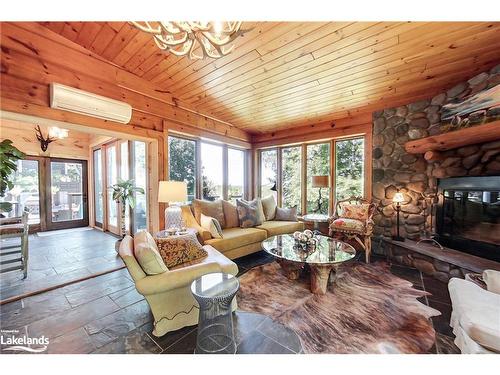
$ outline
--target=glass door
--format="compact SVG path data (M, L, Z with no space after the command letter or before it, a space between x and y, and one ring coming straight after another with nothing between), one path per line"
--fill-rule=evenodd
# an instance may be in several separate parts
M58 229L62 229L88 225L87 188L87 162L82 160L59 159L51 158L48 164L47 177L47 184L48 188L46 192L48 207L46 214L47 229L51 230Z
M104 197L103 174L103 166L102 149L95 149L93 152L93 170L94 174L93 178L94 186L94 217L95 225L100 228L103 228L104 216Z
M111 186L118 182L118 171L117 148L116 143L113 143L106 146L106 201L107 213L106 218L107 226L107 230L115 234L119 235L119 208L117 203L113 200L112 196L113 192Z

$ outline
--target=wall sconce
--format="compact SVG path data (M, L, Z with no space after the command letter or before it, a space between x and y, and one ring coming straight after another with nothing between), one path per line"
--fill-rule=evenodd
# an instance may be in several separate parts
M68 137L68 129L63 129L56 127L50 127L47 137L44 137L42 133L39 125L36 125L35 130L36 138L40 143L41 149L43 152L47 151L48 145L54 141L58 139L62 139Z

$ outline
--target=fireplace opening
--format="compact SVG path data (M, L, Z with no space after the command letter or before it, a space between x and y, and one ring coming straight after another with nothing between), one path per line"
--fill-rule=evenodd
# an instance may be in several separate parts
M480 177L463 177L442 179L438 181L439 201L436 213L436 229L439 242L445 246L488 259L500 262L500 176L484 176Z

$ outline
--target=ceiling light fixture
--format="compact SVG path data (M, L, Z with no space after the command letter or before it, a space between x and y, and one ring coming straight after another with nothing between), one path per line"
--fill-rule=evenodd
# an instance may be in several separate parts
M242 22L222 22L218 21L212 22L187 21L177 22L149 21L139 22L132 21L131 24L140 30L153 35L153 39L158 47L177 56L187 56L192 60L202 59L206 57L214 58L219 58L231 53L234 49L233 41L238 37L249 31L241 29Z

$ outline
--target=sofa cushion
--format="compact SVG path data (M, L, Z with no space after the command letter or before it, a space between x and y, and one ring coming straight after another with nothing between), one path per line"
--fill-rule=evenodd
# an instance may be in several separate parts
M157 275L169 270L163 261L153 237L146 231L140 231L134 235L134 255L144 272L148 275Z
M242 199L237 199L237 206L240 228L249 228L254 227L261 224L264 220L263 221L264 216L261 204L258 198L252 201L246 201ZM260 212L258 211L260 207Z
M225 225L222 229L227 228L239 227L239 221L237 207L232 203L228 201L222 200L223 211L225 219Z
M265 217L267 221L276 219L275 218L277 206L275 199L273 195L270 195L266 197L261 199L261 201Z
M279 221L289 221L296 222L297 220L297 207L287 208L283 208L277 207L276 210L276 214L274 220Z
M340 218L335 220L330 224L330 228L336 228L342 230L353 230L361 232L364 231L364 222L360 221L360 220L344 218Z
M482 275L483 279L487 286L487 290L494 293L499 294L500 294L500 271L492 270L485 270Z
M205 245L210 245L222 252L230 250L243 246L263 241L267 238L267 233L265 230L254 228L228 228L223 230L223 239L213 239L205 241Z
M256 228L266 230L268 237L277 235L282 234L287 234L292 233L296 231L300 231L304 230L304 224L305 223L301 222L281 221L272 221L266 221Z
M221 227L225 227L225 221L223 209L222 202L221 200L210 201L204 200L194 199L192 203L196 221L201 225L201 213L207 216L213 217L219 221Z
M343 218L361 220L367 220L368 218L370 205L365 203L361 204L351 204L346 202L340 203L341 213L341 217Z
M181 264L195 260L201 259L207 256L207 253L203 250L202 246L198 241L195 234L191 233L163 238L156 238L156 242L160 254L167 267L171 268Z
M494 293L483 289L474 283L462 279L452 278L449 282L448 287L452 304L453 313L452 314L453 326L459 325L467 335L480 345L488 349L500 352L500 295Z
M211 233L211 237L214 238L222 238L222 229L218 220L212 217L206 216L202 213L201 216L201 225L204 229L209 231Z

